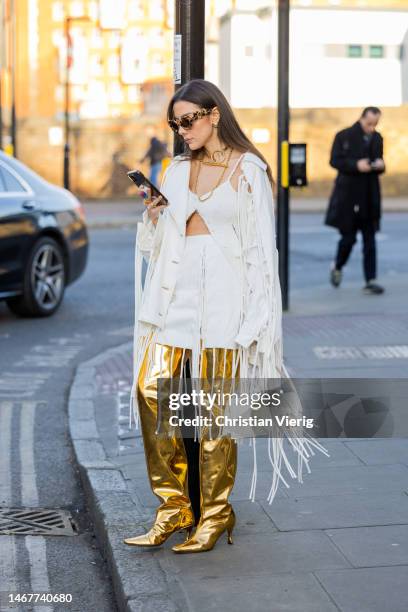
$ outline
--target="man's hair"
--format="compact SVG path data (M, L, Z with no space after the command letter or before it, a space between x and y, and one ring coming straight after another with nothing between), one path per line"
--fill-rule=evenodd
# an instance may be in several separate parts
M363 109L362 113L361 117L365 117L368 113L371 113L376 115L381 114L381 110L377 107L373 106L369 106Z

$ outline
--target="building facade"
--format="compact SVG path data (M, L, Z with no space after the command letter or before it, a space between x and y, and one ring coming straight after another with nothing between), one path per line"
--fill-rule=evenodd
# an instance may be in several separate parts
M44 176L58 184L62 183L64 123L67 88L71 147L71 186L80 195L97 197L123 195L130 184L124 170L138 166L153 134L165 140L171 150L172 135L165 122L166 105L174 90L173 67L174 0L1 0L0 5L0 99L3 147L9 143L13 73L15 86L18 156ZM402 166L408 140L408 99L407 62L408 2L403 0L291 0L291 59L290 102L292 109L291 138L308 142L311 187L303 193L321 195L332 181L332 172L326 161L333 135L345 118L355 117L363 105L374 104L385 107L383 122L388 136L388 171L384 183L390 194L408 190L405 170ZM274 166L276 159L277 25L276 0L206 0L205 77L220 86L233 106L245 131Z
M291 10L290 23L290 107L295 108L321 108L356 107L369 105L388 106L398 106L408 102L408 2L405 10L391 10L367 8L344 8L327 4L325 9L312 6L300 6ZM243 108L276 107L277 100L277 10L268 5L255 10L233 9L221 17L219 35L219 84L226 93L234 107Z

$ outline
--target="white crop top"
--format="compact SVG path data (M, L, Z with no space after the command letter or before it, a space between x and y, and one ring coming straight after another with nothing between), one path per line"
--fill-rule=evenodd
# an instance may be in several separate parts
M186 221L194 212L198 212L206 223L209 229L213 226L218 226L223 225L225 230L227 226L235 225L237 212L237 191L232 187L231 178L239 164L244 154L238 158L227 179L214 189L212 195L202 202L197 195L189 189L189 196L186 214Z
M201 201L196 194L189 190L189 195L186 216L186 220L196 211L200 214L213 236L221 229L221 234L230 245L235 243L239 250L239 241L236 229L238 224L238 193L232 186L230 180L243 156L242 155L234 166L227 180L214 189L212 194L207 200ZM243 255L243 261L249 289L245 317L246 323L241 329L236 341L248 346L255 329L260 334L267 320L267 305L261 268L260 255L258 247L253 209L249 212L251 221L247 238L247 247Z

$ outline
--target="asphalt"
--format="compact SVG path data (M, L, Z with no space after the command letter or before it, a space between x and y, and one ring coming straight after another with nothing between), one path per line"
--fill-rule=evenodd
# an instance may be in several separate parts
M182 538L177 534L156 550L130 548L123 544L123 538L143 533L151 524L157 502L149 488L140 431L128 428L128 402L131 383L132 343L127 342L101 354L78 367L69 395L69 421L72 440L97 538L111 572L118 606L121 611L163 611L246 610L282 612L362 612L405 611L408 596L408 439L321 439L331 457L318 454L311 459L311 473L305 476L303 485L291 480L289 489L281 488L271 506L266 501L271 476L262 459L262 440L257 443L260 454L256 502L249 501L250 480L252 472L252 449L245 444L239 446L238 474L231 500L237 515L233 547L222 537L211 552L193 555L175 555L170 547ZM380 297L362 294L360 283L348 282L338 290L326 285L292 291L290 312L284 316L285 361L293 377L324 377L407 378L407 358L390 351L366 351L367 347L388 349L408 345L407 274L388 278L386 293ZM139 219L142 205L138 204L138 211L126 218ZM105 206L88 203L86 210L91 223L91 206Z

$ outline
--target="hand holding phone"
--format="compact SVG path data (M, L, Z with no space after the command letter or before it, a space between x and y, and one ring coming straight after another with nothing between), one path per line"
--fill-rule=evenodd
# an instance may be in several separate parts
M164 208L165 208L169 205L166 203L162 203L163 196L161 195L151 200L150 187L145 187L146 191L144 192L147 196L145 202L147 209L147 214L150 220L156 225L159 217Z
M384 170L385 166L383 160L380 158L378 158L373 161L371 161L371 168L377 171L381 171Z
M148 206L163 206L168 205L168 201L165 197L154 184L149 181L143 174L143 173L137 170L127 172L129 179L133 181L141 191L141 195L145 198L145 204Z

